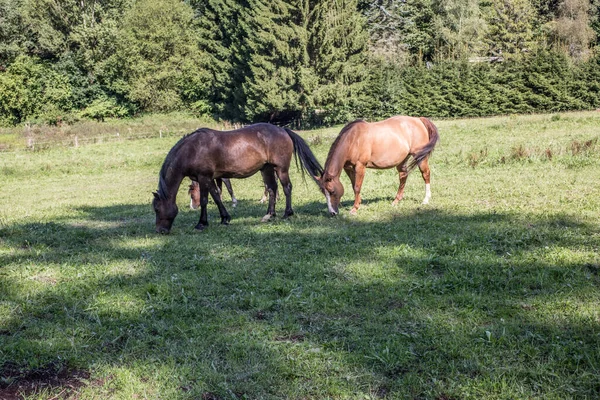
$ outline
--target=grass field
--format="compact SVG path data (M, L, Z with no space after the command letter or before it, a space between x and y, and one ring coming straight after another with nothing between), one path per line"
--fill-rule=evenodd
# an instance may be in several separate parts
M399 180L394 171L368 171L363 188L363 206L355 218L348 213L353 200L347 177L342 177L346 190L339 217L329 218L323 197L311 180L304 182L295 167L292 173L294 217L260 224L267 206L258 203L263 190L259 176L232 182L240 204L232 212L231 226L220 226L216 207L209 203L209 227L203 232L193 231L200 214L188 208L184 184L177 199L180 211L170 235L155 235L151 191L156 189L161 162L178 137L120 140L68 148L0 153L0 399L249 399L532 399L599 398L600 392L600 112L436 121L442 138L431 160L433 197L429 206L420 205L425 189L418 171L409 177L404 200L396 207L390 206ZM339 128L301 132L322 163Z

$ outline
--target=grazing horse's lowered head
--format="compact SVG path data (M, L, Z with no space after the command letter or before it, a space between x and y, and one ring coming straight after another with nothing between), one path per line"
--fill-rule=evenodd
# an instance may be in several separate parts
M342 197L344 193L344 188L339 179L332 175L325 172L321 177L316 177L321 191L325 196L327 204L328 210L331 216L336 216L339 212L339 205Z
M178 213L178 208L175 202L168 201L164 196L161 196L160 192L153 192L154 198L152 203L156 216L156 232L158 233L165 234L170 232L173 222L176 217Z

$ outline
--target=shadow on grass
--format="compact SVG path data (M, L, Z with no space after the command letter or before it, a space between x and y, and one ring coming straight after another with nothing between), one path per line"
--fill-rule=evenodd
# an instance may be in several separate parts
M594 396L599 395L600 333L596 308L598 304L598 259L590 255L597 250L598 228L568 216L479 213L456 215L433 209L396 211L374 222L350 218L325 218L321 202L296 206L297 217L264 225L258 222L265 205L240 203L228 228L214 223L202 233L192 231L199 214L182 210L170 236L153 234L153 216L147 204L78 209L79 218L4 227L0 232L2 246L8 248L0 256L0 296L4 301L0 365L18 366L25 371L60 362L76 370L92 370L100 365L132 368L145 380L156 370L172 371L158 384L176 391L176 397L322 397L362 393L375 397L462 398L487 394L493 397Z

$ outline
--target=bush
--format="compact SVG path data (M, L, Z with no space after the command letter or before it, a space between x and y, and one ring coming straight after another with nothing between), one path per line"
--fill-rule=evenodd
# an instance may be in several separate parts
M103 121L107 118L115 118L124 117L129 114L126 108L118 105L115 99L103 97L95 100L80 113L80 117L93 119L99 121Z

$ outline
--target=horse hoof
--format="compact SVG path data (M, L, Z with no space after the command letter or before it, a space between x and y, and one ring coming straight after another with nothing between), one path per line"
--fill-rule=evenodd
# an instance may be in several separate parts
M283 217L283 219L285 219L293 215L294 215L294 214L293 210L289 210L291 211L285 213Z
M272 218L276 216L274 215L268 214L264 216L261 220L262 223L267 222Z
M229 225L231 218L227 217L228 218L222 218L221 223L223 225Z
M204 230L207 226L208 225L201 224L197 224L195 227L196 230L200 231Z
M398 200L394 200L391 204L393 206L397 206L398 202Z
M357 209L353 208L352 210L351 208L350 214L352 215L356 215L357 213Z
M426 205L429 204L429 199L424 199L422 203L422 205Z

